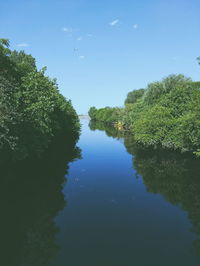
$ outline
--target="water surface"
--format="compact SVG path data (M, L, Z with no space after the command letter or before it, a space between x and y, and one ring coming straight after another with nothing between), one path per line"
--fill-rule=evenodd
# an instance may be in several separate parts
M5 266L145 266L195 266L200 265L200 166L199 161L175 152L153 151L142 149L136 146L133 139L129 136L122 136L112 128L107 128L102 125L93 123L88 126L88 119L82 119L82 133L78 145L81 149L82 159L78 148L66 149L65 144L57 145L54 151L38 161L31 160L14 165L1 168L0 191L0 207L1 211L0 228L0 244L1 250L0 265Z
M112 132L106 132L88 126L88 120L82 120L83 127L79 145L82 151L82 159L71 164L67 182L63 190L68 203L65 209L56 217L55 221L60 230L57 236L56 240L61 249L53 264L63 266L67 265L74 266L130 266L134 265L141 266L167 266L172 265L191 266L200 265L198 254L200 245L198 234L200 230L200 191L199 168L196 160L191 160L175 153L167 154L163 152L158 153L136 150L130 138L123 139L112 138Z

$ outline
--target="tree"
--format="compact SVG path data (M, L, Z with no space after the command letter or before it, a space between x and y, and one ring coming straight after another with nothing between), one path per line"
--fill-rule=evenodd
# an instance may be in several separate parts
M125 99L125 104L131 104L136 103L136 101L142 97L144 95L145 89L140 89L138 90L134 90L128 93L127 96L126 101Z
M9 50L9 41L6 39L0 39L0 149L0 153L4 154L8 153L11 158L24 158L31 155L40 156L56 137L67 136L68 144L76 142L80 132L80 126L78 117L72 105L70 100L66 100L59 92L56 80L52 79L45 75L46 68L37 69L35 59L30 55L28 55L23 51L18 52Z
M31 72L36 71L37 71L36 64L36 60L30 55L28 55L23 51L18 52L14 50L14 51L11 52L10 57L11 61L17 65L18 69L18 71L19 75L23 76Z
M93 119L95 115L97 109L95 107L91 107L88 112L89 115L91 119Z

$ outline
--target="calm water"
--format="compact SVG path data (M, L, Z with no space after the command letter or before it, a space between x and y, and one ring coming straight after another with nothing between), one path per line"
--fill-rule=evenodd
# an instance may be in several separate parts
M88 120L82 120L82 134L78 145L81 150L82 158L70 163L74 158L79 157L76 153L62 157L58 155L55 160L48 160L40 166L23 166L23 172L19 168L12 185L7 180L13 178L12 169L3 173L7 177L1 186L1 239L2 265L37 266L134 266L193 266L200 265L200 172L199 162L178 154L144 151L138 149L129 137L118 139L115 132L108 130L103 132L101 127L95 126L88 127ZM66 174L66 164L69 169ZM64 176L68 177L65 183ZM21 183L17 182L21 177Z

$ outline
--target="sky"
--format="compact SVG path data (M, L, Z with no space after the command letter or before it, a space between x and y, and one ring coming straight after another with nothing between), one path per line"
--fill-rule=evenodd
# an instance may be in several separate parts
M196 59L200 54L200 0L194 0L62 0L0 0L0 38L8 38L10 42L10 48L24 51L36 58L38 69L47 66L47 74L51 77L57 79L60 91L67 99L71 99L73 105L79 114L86 114L91 106L99 107L112 106L122 106L128 92L137 89L146 87L148 83L160 80L170 74L176 74L180 73L190 77L196 81L200 80L200 68Z

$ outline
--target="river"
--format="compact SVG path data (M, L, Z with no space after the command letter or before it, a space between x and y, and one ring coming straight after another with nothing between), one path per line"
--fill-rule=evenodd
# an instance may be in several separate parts
M153 154L146 158L143 154L136 155L128 153L122 138L117 139L107 135L104 131L92 130L88 127L88 120L82 120L82 133L79 143L82 153L82 159L71 164L68 180L63 190L67 203L66 208L54 219L60 230L56 238L58 244L61 248L54 265L63 266L67 265L74 266L130 266L134 265L141 266L187 266L200 265L200 260L198 256L199 239L198 234L192 231L199 230L194 226L200 221L200 184L198 168L196 162L190 162L185 158L167 155L162 158ZM192 191L192 186L199 186ZM128 150L132 148L129 143Z
M0 194L1 219L0 223L1 237L1 266L20 266L142 266L195 266L200 265L200 171L199 161L174 152L154 151L147 151L138 149L130 137L122 137L111 129L93 125L86 119L82 119L82 133L78 145L81 151L81 159L78 151L62 156L58 151L54 157L38 164L24 164L14 170L8 167L1 175Z

